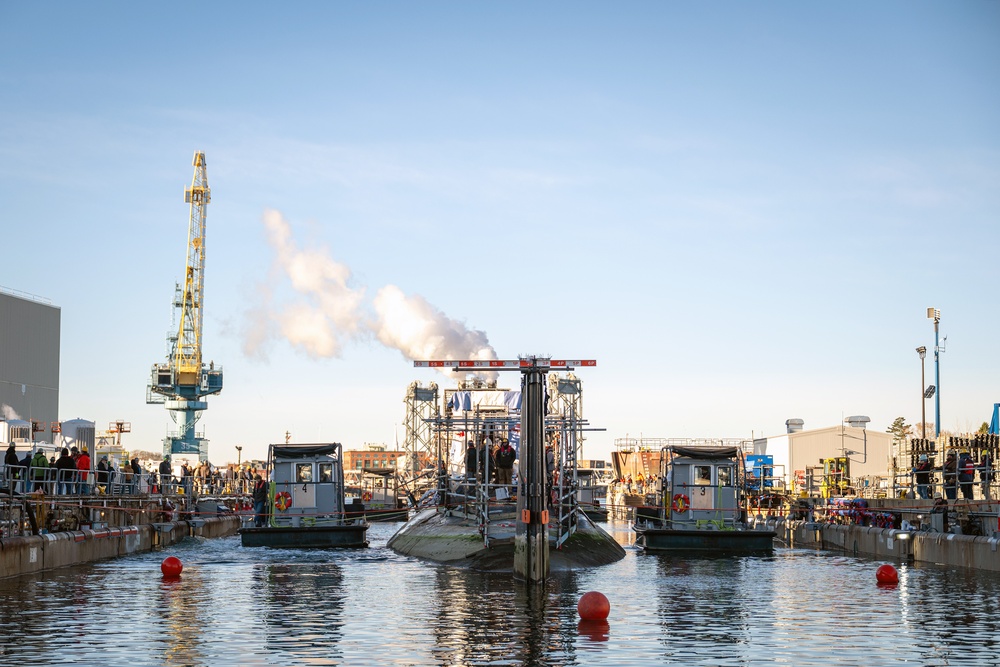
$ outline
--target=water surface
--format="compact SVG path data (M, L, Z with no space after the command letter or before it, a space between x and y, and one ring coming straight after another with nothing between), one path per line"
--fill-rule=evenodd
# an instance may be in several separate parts
M634 549L625 523L606 526L629 549L625 559L616 564L552 577L544 586L527 586L504 575L475 573L427 563L393 553L384 544L400 524L374 524L369 534L373 546L366 550L294 551L242 548L238 537L209 540L191 539L168 550L0 581L0 665L367 665L957 665L1000 665L996 612L1000 594L1000 578L993 574L935 566L899 566L900 584L893 588L877 587L874 573L880 562L812 550L777 549L772 557L702 558L648 555ZM582 593L593 590L602 591L612 602L607 624L580 622L575 605ZM163 579L158 565L167 554L179 557L186 565L180 579Z

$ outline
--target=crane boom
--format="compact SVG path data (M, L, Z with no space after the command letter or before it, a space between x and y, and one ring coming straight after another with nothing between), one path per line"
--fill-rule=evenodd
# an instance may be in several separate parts
M194 173L190 187L185 189L185 202L190 204L190 213L185 280L182 294L180 323L174 361L177 383L184 385L199 384L202 364L202 340L206 219L207 207L211 200L211 192L208 184L205 153L196 151L193 159Z

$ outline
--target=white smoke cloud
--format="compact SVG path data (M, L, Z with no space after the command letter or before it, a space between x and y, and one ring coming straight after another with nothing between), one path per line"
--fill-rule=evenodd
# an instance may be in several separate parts
M275 303L277 298L269 287L261 286L258 306L247 313L243 347L248 356L263 356L265 343L281 337L314 358L341 357L344 345L351 340L371 336L387 347L398 350L408 360L496 359L496 354L485 332L469 329L461 322L450 318L419 295L406 295L398 286L388 285L379 289L371 304L365 302L365 287L352 287L350 268L335 261L323 249L301 249L294 240L291 227L279 211L266 210L263 217L269 243L275 252L275 271L285 276L297 296L297 301L282 306ZM449 368L445 375L455 377ZM493 378L496 373L480 374Z
M373 303L377 316L372 328L378 340L386 346L399 350L408 360L489 360L498 358L485 332L467 329L464 324L448 317L419 295L407 296L395 285L387 285L379 290ZM495 372L479 374L492 378L496 376ZM449 369L445 374L455 377Z
M290 226L279 211L266 210L263 217L269 243L274 250L276 267L286 276L297 296L298 301L282 306L275 304L276 298L268 288L262 288L262 303L248 313L244 336L244 352L250 356L262 356L265 343L281 335L294 346L317 358L340 356L344 344L362 333L364 289L350 287L351 272L347 267L333 260L320 249L302 249L294 242Z
M2 415L5 420L23 420L19 415L14 408L6 404L2 404L2 408L0 408L0 412L2 412Z

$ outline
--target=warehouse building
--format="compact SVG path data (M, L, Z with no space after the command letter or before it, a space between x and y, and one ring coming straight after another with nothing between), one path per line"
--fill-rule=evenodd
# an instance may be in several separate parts
M59 408L59 382L61 310L43 298L0 287L0 407L2 420L22 420L36 424L34 439L52 441L51 424L58 420ZM8 440L9 434L3 433L4 438Z

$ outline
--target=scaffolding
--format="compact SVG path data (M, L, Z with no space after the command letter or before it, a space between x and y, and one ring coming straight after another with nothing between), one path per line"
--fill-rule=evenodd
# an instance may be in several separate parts
M432 421L440 417L439 389L437 384L432 382L425 388L420 382L414 381L408 386L405 400L405 436L404 449L406 453L405 470L412 479L418 475L428 462L438 461L437 435L432 426Z

